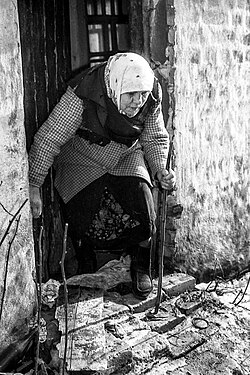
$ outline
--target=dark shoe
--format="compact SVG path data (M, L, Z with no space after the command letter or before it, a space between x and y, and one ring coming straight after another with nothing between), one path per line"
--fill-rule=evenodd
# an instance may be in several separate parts
M150 248L145 248L139 247L136 252L132 257L131 266L132 290L136 298L142 299L146 299L152 290L153 289L151 276L150 273Z

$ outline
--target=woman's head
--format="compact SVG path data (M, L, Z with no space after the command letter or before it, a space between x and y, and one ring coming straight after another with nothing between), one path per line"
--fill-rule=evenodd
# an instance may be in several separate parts
M147 61L140 55L133 53L119 53L111 57L110 57L107 64L106 73L108 76L108 95L116 105L119 111L125 114L129 117L135 116L146 101L153 88L154 78L154 74Z

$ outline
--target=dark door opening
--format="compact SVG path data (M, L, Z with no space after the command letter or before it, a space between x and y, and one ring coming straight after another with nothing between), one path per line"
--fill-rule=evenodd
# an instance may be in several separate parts
M70 26L71 48L71 57L72 71L78 70L84 67L91 66L97 63L105 61L112 55L118 52L128 51L130 45L129 36L129 4L128 0L100 0L96 1L92 0L72 0L69 2L70 14Z

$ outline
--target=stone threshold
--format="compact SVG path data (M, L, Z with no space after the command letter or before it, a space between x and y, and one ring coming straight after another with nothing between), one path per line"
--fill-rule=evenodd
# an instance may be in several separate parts
M67 370L71 372L85 371L94 372L98 374L108 375L120 368L129 365L131 358L135 359L137 351L155 355L160 352L170 353L168 341L162 334L172 329L186 318L183 313L174 311L170 299L195 288L195 279L188 275L180 273L164 276L162 286L163 291L161 304L158 314L154 317L154 310L157 294L157 280L154 280L154 289L147 299L142 301L137 299L131 294L122 295L113 291L105 291L101 289L79 288L79 293L73 293L73 298L69 299L68 314L68 321ZM65 344L65 316L64 305L57 307L55 316L59 323L59 328L62 332L61 340L58 345L59 355L63 359Z

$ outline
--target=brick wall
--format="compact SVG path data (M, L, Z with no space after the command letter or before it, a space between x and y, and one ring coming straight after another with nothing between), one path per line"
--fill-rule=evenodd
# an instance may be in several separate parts
M250 0L177 0L175 4L175 24L176 30L175 53L175 97L176 101L174 125L178 188L178 199L184 206L183 218L176 222L177 228L175 262L181 268L200 277L212 275L214 270L244 267L249 263L250 245L250 222L249 218L250 208L250 101Z
M21 64L21 56L18 21L17 6L16 1L2 0L0 4L0 156L0 267L0 359L2 350L12 341L27 330L27 324L33 313L35 301L35 284L32 277L32 272L34 268L34 261L32 227L28 198L27 160L25 139L23 105L23 88Z

